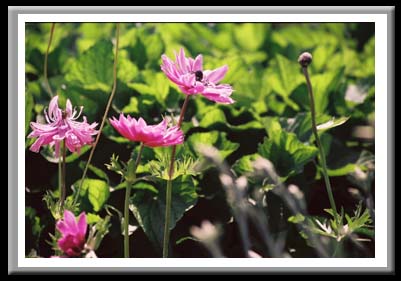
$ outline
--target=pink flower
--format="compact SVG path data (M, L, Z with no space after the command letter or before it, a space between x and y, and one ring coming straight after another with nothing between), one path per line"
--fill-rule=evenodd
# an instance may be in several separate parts
M58 107L58 96L54 96L50 102L48 112L44 111L46 120L48 124L42 124L31 121L30 125L33 131L27 136L30 138L38 137L38 139L34 142L30 148L31 151L38 152L41 146L48 145L52 146L55 145L56 158L58 155L61 140L65 140L66 147L72 152L79 151L82 146L93 143L92 136L98 133L95 129L97 123L88 124L85 115L83 118L83 122L76 121L82 113L83 107L81 107L79 113L75 108L73 109L70 100L67 98L66 106L66 110L64 111Z
M161 69L171 81L178 85L178 86L186 95L201 94L208 99L218 103L229 104L234 103L234 99L229 98L233 91L232 87L227 84L218 84L219 81L223 79L228 69L226 65L214 70L203 70L203 59L202 55L198 55L195 59L191 58L186 58L184 51L181 47L179 55L176 54L176 61L174 62L165 55L162 55L162 62Z
M62 236L57 242L59 247L66 255L70 257L74 257L79 256L84 248L85 242L85 238L87 227L86 215L83 211L79 217L77 222L73 213L65 209L64 214L64 219L57 222L56 226Z
M122 113L118 120L114 117L109 119L111 124L121 135L130 140L136 142L143 142L145 146L151 147L168 146L180 144L184 142L184 136L182 132L179 127L175 126L168 128L167 123L165 119L157 125L147 125L145 121L141 118L138 119L138 122L135 118L131 118L128 114L126 118Z

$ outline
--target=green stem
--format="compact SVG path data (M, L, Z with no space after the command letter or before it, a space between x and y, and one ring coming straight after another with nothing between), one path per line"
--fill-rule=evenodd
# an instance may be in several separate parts
M163 246L163 258L167 258L168 256L169 248L170 228L171 211L172 187L172 180L168 180L167 182L166 199L165 221L164 233Z
M55 25L55 23L52 23L50 33L48 44L45 55L44 62L44 82L46 86L48 94L50 94L49 95L51 99L54 95L51 89L48 79L48 75L47 71L48 67L48 56L50 49L53 37Z
M61 211L63 209L66 196L66 151L65 138L62 142L62 162L61 167L62 165L61 172L61 186L60 203L60 207Z
M169 168L169 178L167 182L166 197L165 221L164 231L163 246L163 258L168 258L169 245L170 231L171 209L172 187L172 179L174 172L174 168L176 149L176 145L172 146L172 150ZM177 126L180 127L183 121L185 113L191 95L186 95L183 105L181 109L179 120Z
M62 150L61 145L58 150L59 159L58 160L58 179L59 197L61 203L62 186Z
M330 204L333 211L336 224L339 224L338 215L336 206L331 186L328 174L326 159L322 144L318 133L316 121L316 115L314 97L310 80L307 68L305 66L301 68L306 79L307 85L310 101L310 105L312 124L312 130L315 137L319 153L321 165L323 170L323 174L325 182L327 192L329 199Z
M129 258L129 205L132 185L136 178L136 171L140 161L142 152L144 147L144 143L141 143L135 164L133 172L133 178L130 180L126 180L126 189L124 207L124 258Z
M74 203L75 205L78 199L79 195L79 194L84 182L90 164L95 150L99 141L106 119L107 116L112 103L113 98L115 94L117 85L117 67L118 59L119 41L119 37L120 25L121 24L117 23L116 30L116 40L115 53L113 69L113 87L107 104L97 136L93 146L90 152L88 160L85 166L83 174L76 194L75 196Z

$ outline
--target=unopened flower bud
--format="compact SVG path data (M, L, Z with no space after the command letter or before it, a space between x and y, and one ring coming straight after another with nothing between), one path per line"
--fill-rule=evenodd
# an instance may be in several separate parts
M309 52L305 52L301 54L298 59L299 64L303 67L307 67L312 61L312 56Z

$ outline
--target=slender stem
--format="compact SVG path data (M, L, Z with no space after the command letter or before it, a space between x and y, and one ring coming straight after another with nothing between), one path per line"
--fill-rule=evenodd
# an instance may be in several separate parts
M131 192L131 189L133 182L136 178L136 171L140 161L142 152L144 147L144 143L141 143L138 154L136 159L133 173L133 177L134 177L132 181L126 181L126 189L124 207L124 258L129 258L129 204Z
M172 187L172 179L174 172L174 168L176 149L176 145L172 146L172 150L169 168L169 172L168 174L169 178L167 182L166 197L165 221L164 231L163 246L163 258L167 258L168 256L170 232L170 225L171 209ZM179 119L177 126L180 127L182 124L187 107L191 95L186 95L180 114Z
M60 204L60 209L62 209L64 205L64 203L66 196L66 151L65 138L62 142L62 160L61 179L62 185L61 183L62 189L61 187Z
M316 115L314 97L310 80L308 72L307 67L302 67L303 73L306 79L307 85L310 101L310 105L312 124L312 130L316 140L317 145L319 150L321 165L323 169L323 174L325 182L326 188L330 203L332 209L334 213L334 217L336 224L340 223L338 220L338 215L336 206L331 186L328 174L327 165L325 155L318 132L317 128L316 119Z
M116 38L115 53L113 69L113 87L105 110L99 130L98 134L97 134L95 142L90 152L88 160L85 166L83 174L80 183L79 187L74 200L74 205L77 201L79 196L79 193L82 187L84 181L95 150L99 141L101 133L105 123L106 119L107 116L112 103L112 101L116 91L117 81L117 67L118 59L119 41L120 23L117 23L116 30Z
M59 197L61 200L62 188L62 155L62 147L60 146L58 150L58 157L59 155L58 164L58 183L59 193Z
M51 99L54 95L51 89L48 79L47 69L48 67L48 56L52 41L54 32L55 24L56 23L52 23L50 33L50 35L47 48L45 55L44 64L44 80L47 90L48 93L50 97Z
M164 233L163 246L163 258L168 258L169 247L170 229L171 210L172 188L172 181L170 178L167 182L166 199L165 221Z

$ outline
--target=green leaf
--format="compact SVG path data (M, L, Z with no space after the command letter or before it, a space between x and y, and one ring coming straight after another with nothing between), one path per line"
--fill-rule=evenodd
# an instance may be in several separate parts
M285 57L279 54L278 53L275 60L276 62L276 72L271 76L270 80L272 84L273 89L279 94L283 97L288 97L292 92L295 88L303 82L303 78L300 72L300 67L296 61L291 61Z
M124 57L120 51L119 57L117 73L117 78L121 81L127 84L131 82L138 76L139 72L138 68L135 64L130 61L127 53Z
M73 62L66 76L66 80L71 83L78 85L87 90L100 90L107 93L111 91L113 80L113 46L111 42L107 40L101 40L83 53L75 60Z
M206 113L199 124L199 126L204 127L202 128L207 128L212 125L216 123L221 123L226 124L227 122L224 112L221 109L215 108Z
M143 190L139 190L135 192L132 198L132 204L130 208L138 222L157 250L161 252L162 250L163 238L163 233L165 221L165 195L166 181L159 181L160 190L156 196L154 192ZM195 185L191 176L182 176L173 181L171 213L170 229L174 228L176 224L182 217L186 211L187 211L195 205L197 201L197 194L195 190Z
M165 103L167 96L169 92L169 82L166 78L164 74L159 72L157 73L151 71L143 72L142 74L146 83L128 83L128 86L143 95L149 95L153 96L159 102L163 104Z
M255 51L259 49L262 45L265 39L265 37L269 30L269 25L264 24L242 23L234 28L234 37L238 45L243 49L247 51Z
M316 114L321 114L325 113L329 102L330 94L336 90L340 82L344 75L344 69L343 67L333 71L318 75L314 75L311 79L312 86L315 100L315 104Z
M246 155L244 156L239 159L233 164L232 168L237 174L241 175L252 172L254 170L253 167L253 163L260 155L256 154Z
M90 226L90 224L94 224L100 221L101 219L101 217L99 215L91 213L87 213L86 215L87 219L87 222Z
M301 214L299 213L294 216L290 216L288 219L288 223L289 222L296 224L304 221L305 219L305 217Z
M88 200L91 205L93 210L96 212L100 211L103 206L107 201L110 195L109 186L106 182L102 180L92 179L87 178L84 182L80 191L79 197L83 203L85 210L85 201ZM80 181L78 181L75 186L79 186Z
M109 179L107 175L102 169L98 168L91 164L90 164L88 168L88 170L92 172L98 177L103 180L104 180L108 183L109 183ZM85 167L87 163L86 161L82 161L79 163L79 167L83 170Z
M192 151L194 156L199 156L196 150L196 146L200 144L209 145L216 147L219 151L220 155L223 159L231 154L239 148L239 143L234 143L230 141L226 138L226 133L215 131L210 132L194 133L188 137L187 142L190 147Z
M45 146L41 149L40 153L46 160L52 163L57 163L59 162L59 158L57 156L56 158L54 153L55 153L53 148L50 148L49 146ZM84 154L91 149L91 146L84 146L80 151L79 153L77 152L72 153L66 157L66 163L70 163L73 162L78 159Z
M122 110L123 113L137 113L139 112L138 105L138 99L135 97L131 97L129 102Z
M260 155L270 160L275 166L280 176L289 176L293 174L298 173L302 170L304 165L315 157L318 152L316 147L304 144L298 140L295 134L286 132L282 130L275 130L269 133L269 138L265 138L263 143L259 145L258 151Z
M25 134L27 134L29 129L30 122L32 118L32 113L34 105L34 102L32 94L28 91L25 94Z
M163 53L165 48L164 44L161 37L159 33L153 33L155 34L145 36L141 39L146 47L146 56L148 60L154 60L158 61Z

